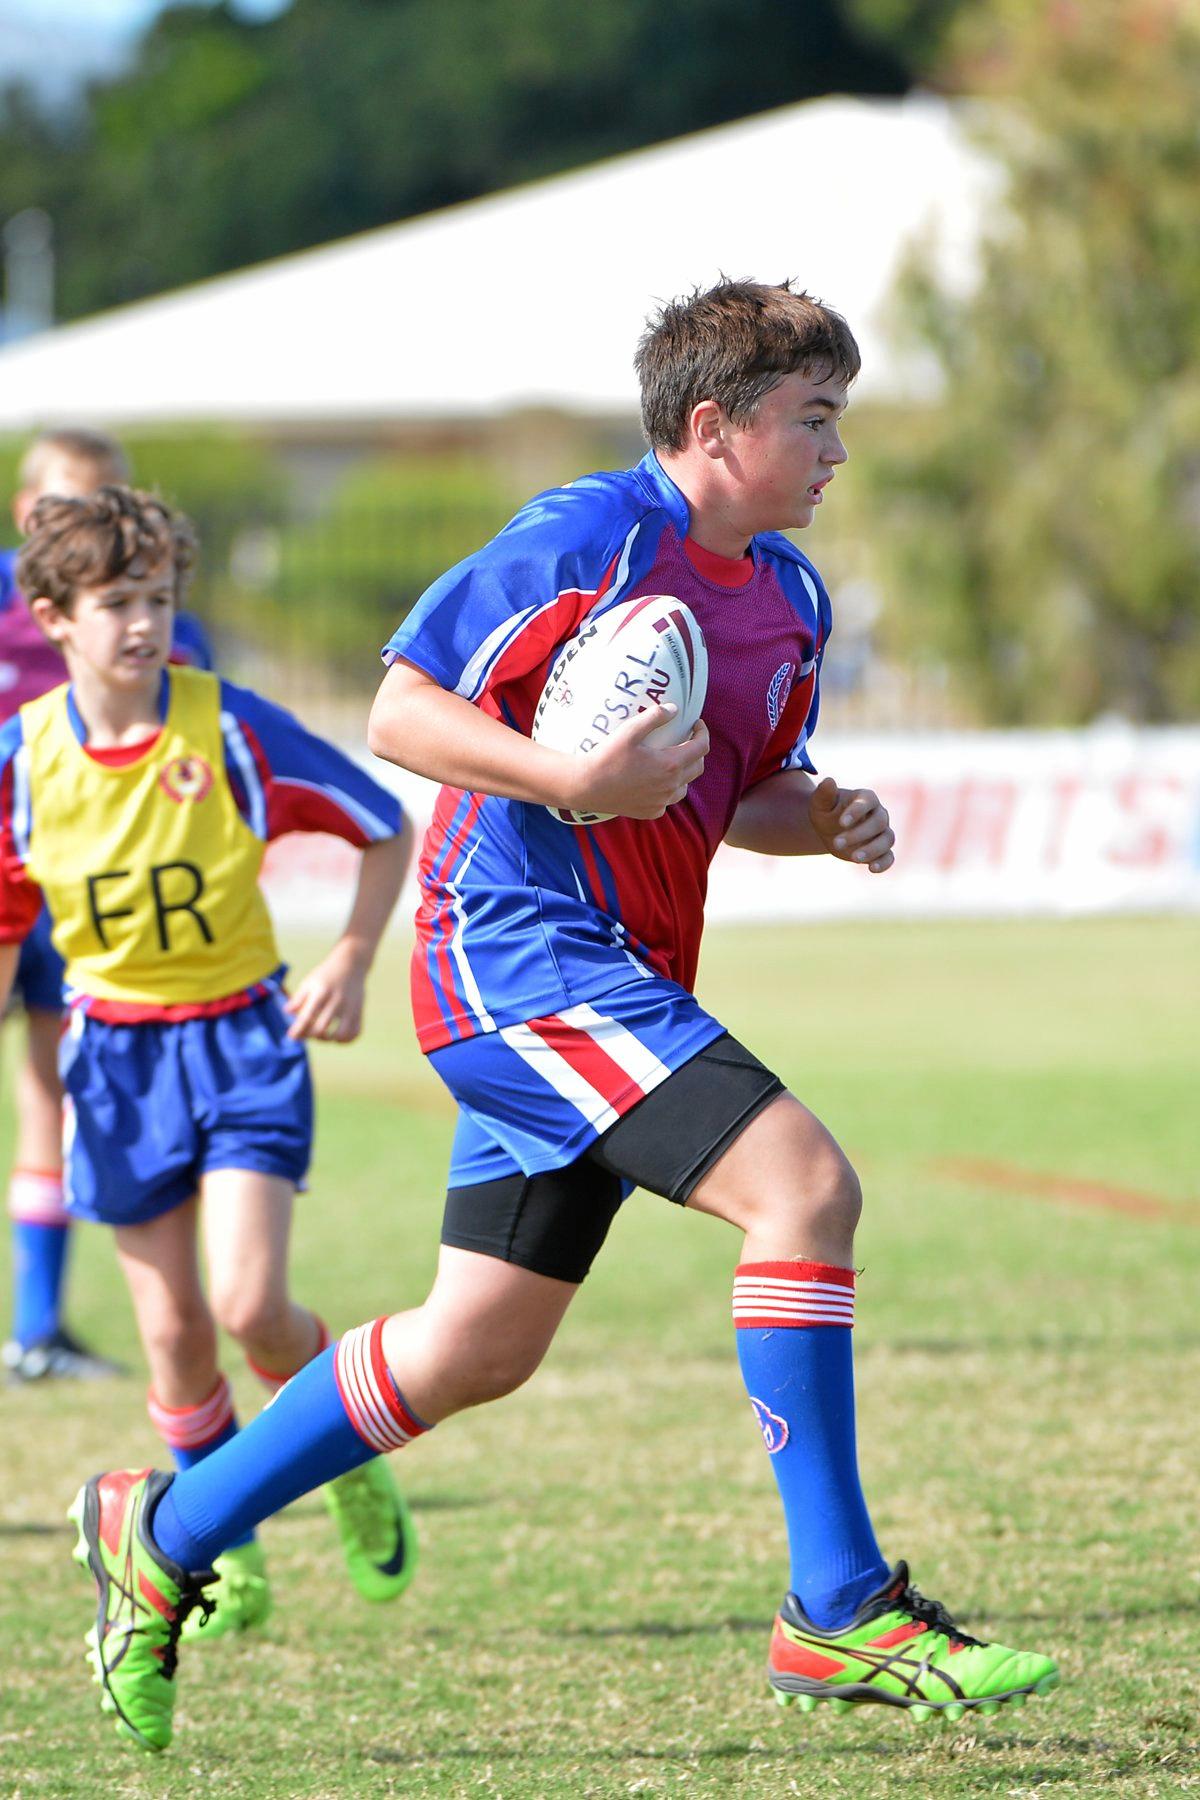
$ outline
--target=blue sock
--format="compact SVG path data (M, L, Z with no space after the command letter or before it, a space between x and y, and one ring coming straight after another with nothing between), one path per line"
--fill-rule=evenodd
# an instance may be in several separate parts
M381 1345L382 1318L349 1333L302 1368L255 1420L195 1466L178 1474L156 1508L151 1529L160 1550L185 1569L201 1570L265 1519L304 1494L428 1429L404 1404L384 1363Z
M58 1328L70 1230L70 1226L15 1219L12 1224L14 1311L13 1336L24 1349L48 1339Z
M882 1584L888 1573L870 1522L857 1469L851 1330L853 1311L853 1272L802 1261L741 1264L734 1280L734 1314L740 1367L772 1464L784 1508L791 1558L791 1587L812 1622L825 1630L846 1625L866 1597Z
M169 1449L177 1470L185 1471L194 1467L233 1439L238 1430L230 1386L226 1378L220 1375L215 1388L205 1401L195 1406L169 1407L160 1402L152 1391L148 1397L148 1409L151 1421ZM224 1547L232 1549L250 1542L254 1535L252 1531L243 1534Z

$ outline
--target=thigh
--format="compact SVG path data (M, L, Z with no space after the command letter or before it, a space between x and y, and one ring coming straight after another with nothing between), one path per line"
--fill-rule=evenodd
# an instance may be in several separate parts
M449 1186L442 1230L442 1246L491 1259L561 1283L577 1285L585 1279L627 1191L620 1179L583 1158L563 1168L526 1176L519 1168L493 1179Z
M151 1221L117 1227L114 1232L119 1263L129 1289L140 1334L150 1364L153 1389L166 1404L175 1404L178 1397L175 1391L181 1356L189 1359L199 1338L215 1340L201 1283L197 1251L197 1199L193 1197Z
M761 1116L768 1116L785 1091L779 1078L733 1037L725 1032L700 1050L590 1147L587 1159L622 1178L680 1204L686 1205L711 1171L722 1165Z
M225 1169L207 1172L201 1179L202 1225L206 1260L214 1293L227 1294L235 1289L258 1299L282 1300L287 1294L287 1263L295 1190L290 1180L253 1170Z

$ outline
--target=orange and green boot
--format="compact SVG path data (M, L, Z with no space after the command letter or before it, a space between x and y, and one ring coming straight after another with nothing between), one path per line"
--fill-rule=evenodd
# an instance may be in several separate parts
M1047 1694L1059 1681L1057 1666L1045 1656L981 1642L957 1627L942 1605L921 1595L910 1583L907 1564L899 1561L884 1584L862 1604L851 1621L840 1630L822 1630L810 1621L794 1594L787 1594L774 1626L767 1676L780 1704L811 1712L824 1701L835 1712L846 1712L853 1703L878 1703L907 1709L915 1720L995 1714L1001 1706L1020 1707L1028 1697Z
M152 1470L112 1472L95 1476L82 1487L67 1514L79 1531L73 1558L92 1573L98 1598L95 1626L87 1633L88 1653L104 1711L114 1715L118 1732L146 1750L165 1750L171 1739L179 1638L185 1622L198 1606L206 1618L213 1606L203 1590L216 1578L211 1570L192 1575L166 1557L154 1543L146 1524L173 1477Z

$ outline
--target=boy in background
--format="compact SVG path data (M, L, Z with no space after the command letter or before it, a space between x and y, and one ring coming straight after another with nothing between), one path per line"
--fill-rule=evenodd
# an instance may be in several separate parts
M15 1076L16 1144L8 1191L12 1260L13 1314L11 1335L0 1349L0 1359L12 1382L51 1378L91 1379L119 1372L116 1364L86 1347L63 1322L63 1301L68 1259L70 1220L62 1196L62 1093L56 1064L63 1020L62 961L52 944L50 920L44 911L23 946L14 986L26 1016L25 1052ZM63 428L39 434L23 454L11 516L23 537L32 509L45 494L84 497L106 482L127 482L131 471L123 448L108 435L80 428ZM23 704L63 682L65 670L61 655L38 627L16 583L17 550L0 550L0 725ZM197 618L179 613L175 625L171 659L205 669L214 666L209 642Z
M239 1342L253 1371L273 1395L330 1340L322 1322L288 1294L287 1257L294 1198L307 1173L314 1120L305 1038L350 1042L360 1031L366 977L403 880L411 837L397 801L352 762L276 706L207 672L168 666L175 606L185 587L194 549L187 522L146 493L106 485L87 498L44 497L33 509L17 570L37 624L64 655L70 680L21 708L0 732L0 1004L45 895L65 970L71 1017L59 1061L69 1108L64 1192L70 1214L112 1226L151 1374L149 1416L182 1470L197 1465L237 1434L232 1395L217 1362L217 1323ZM294 829L336 833L362 851L350 920L332 950L286 999L279 951L257 879L267 841ZM390 1472L382 1463L331 1483L326 1492L358 1591L373 1601L395 1597L413 1573L411 1528ZM252 1532L243 1532L217 1561L216 1613L204 1636L260 1623L271 1604L262 1552ZM208 1296L198 1268L201 1230L208 1271Z

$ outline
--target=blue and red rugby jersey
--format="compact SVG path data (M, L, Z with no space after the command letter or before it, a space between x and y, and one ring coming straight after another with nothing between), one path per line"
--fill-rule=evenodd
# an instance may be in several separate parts
M730 563L688 543L688 502L651 453L632 470L595 474L537 496L485 547L449 571L428 590L382 652L386 662L401 658L525 735L556 652L585 619L623 600L661 592L686 601L701 625L709 653L709 682L704 714L712 746L702 777L663 818L649 822L619 818L586 828L562 824L542 806L442 788L423 847L412 985L418 1042L427 1051L596 998L631 969L667 977L691 991L697 967L709 865L747 790L787 767L813 770L806 749L817 719L819 666L831 623L828 595L812 563L782 534L759 535L742 563Z
M341 750L306 729L292 714L251 691L223 680L219 684L221 738L224 750L224 776L239 814L263 844L294 831L333 834L359 848L399 833L405 816L398 800ZM36 819L38 798L22 775L23 721L20 712L0 726L0 942L22 941L33 927L42 906L42 892L25 870L22 854ZM251 989L216 1000L180 1005L125 1004L68 992L68 1001L97 1017L120 1022L204 1016L225 1012L259 997L267 988L258 982ZM157 735L129 748L91 752L97 760L119 766L149 751ZM72 730L80 743L86 743L86 731L69 687L63 684L63 701ZM170 680L164 671L159 716L165 720Z

